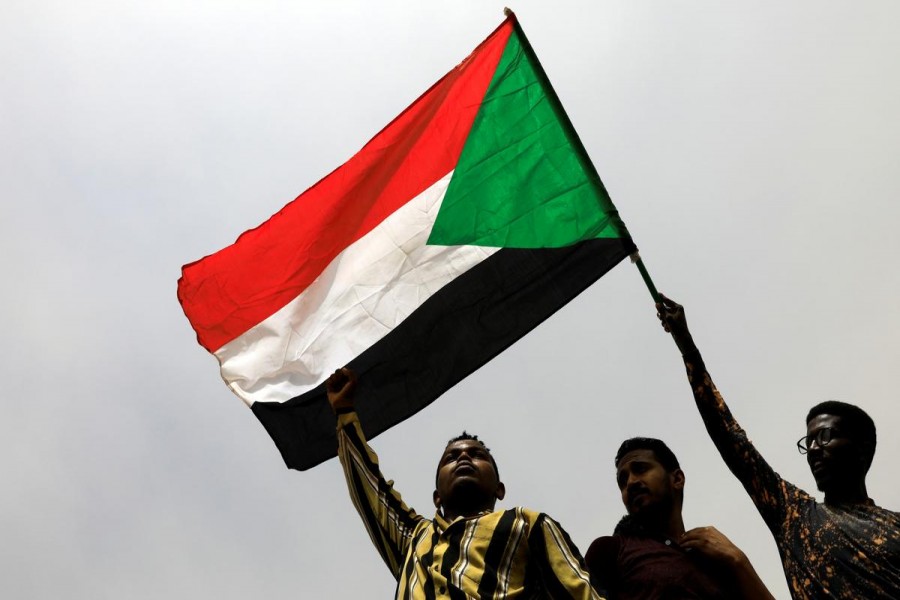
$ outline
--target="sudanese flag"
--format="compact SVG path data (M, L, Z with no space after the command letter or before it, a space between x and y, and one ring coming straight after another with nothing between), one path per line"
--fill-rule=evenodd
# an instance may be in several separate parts
M369 439L416 413L554 313L636 249L515 18L510 12L508 18L466 59L436 83L345 163L259 226L242 234L232 246L183 267L177 295L200 343L218 359L224 381L249 406L272 437L289 467L304 470L336 455L335 422L324 392L324 381L334 369L347 365L359 374L356 409Z

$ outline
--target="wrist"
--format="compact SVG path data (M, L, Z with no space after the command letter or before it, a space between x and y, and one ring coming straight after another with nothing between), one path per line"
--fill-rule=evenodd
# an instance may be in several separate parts
M699 351L693 340L691 335L688 333L684 335L673 336L679 350L683 356L695 355L699 354Z
M348 399L340 399L332 401L329 399L330 406L335 414L342 414L350 412L354 412L355 409L353 401Z
M731 567L737 572L743 571L750 566L749 560L742 550L735 548L735 551L728 556L728 561Z

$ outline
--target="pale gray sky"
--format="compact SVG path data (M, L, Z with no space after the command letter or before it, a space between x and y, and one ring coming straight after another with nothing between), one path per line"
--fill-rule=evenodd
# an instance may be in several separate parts
M0 303L7 333L0 360L7 387L0 429L0 587L7 598L388 598L394 586L351 506L335 460L303 473L288 471L260 424L219 379L216 362L197 343L174 295L181 265L226 246L341 163L422 92L469 53L502 19L502 2L88 1L7 0L0 5L0 266L7 282ZM522 2L512 5L660 288L686 305L692 328L718 385L758 447L782 475L811 491L813 480L795 447L808 406L831 397L860 404L876 419L881 435L868 489L879 505L900 509L900 491L889 459L898 455L900 360L900 243L894 229L900 220L900 38L896 34L900 5L895 2ZM623 512L613 479L612 456L623 437L648 434L668 440L687 471L686 525L716 525L744 549L778 598L788 597L774 543L740 486L721 463L697 416L676 348L661 330L636 268L623 263L546 323L428 408L372 442L409 504L430 516L434 467L445 440L465 428L480 433L494 450L509 492L503 506L528 505L556 516L583 550L595 536L608 533Z

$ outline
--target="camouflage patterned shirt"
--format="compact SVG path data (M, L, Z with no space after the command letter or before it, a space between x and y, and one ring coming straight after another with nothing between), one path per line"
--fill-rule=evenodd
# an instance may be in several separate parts
M806 492L781 478L760 455L736 421L712 381L698 352L683 357L697 405L709 434L730 470L742 483L774 537L781 557L788 585L794 599L815 600L829 598L861 600L900 600L900 514L879 507L874 504L830 505L818 502Z

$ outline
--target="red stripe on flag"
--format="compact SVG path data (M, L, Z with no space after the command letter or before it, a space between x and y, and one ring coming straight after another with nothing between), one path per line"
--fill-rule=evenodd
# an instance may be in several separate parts
M470 56L428 90L345 163L295 199L261 225L242 234L233 245L184 267L178 283L178 298L197 335L199 343L212 353L279 310L304 290L346 248L454 168L513 27L509 18L478 46Z

